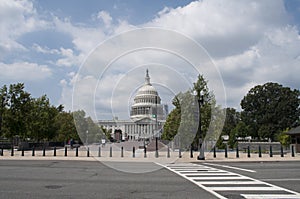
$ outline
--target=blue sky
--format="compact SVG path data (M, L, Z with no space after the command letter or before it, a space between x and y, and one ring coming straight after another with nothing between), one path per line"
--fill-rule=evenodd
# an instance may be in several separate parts
M240 109L239 104L242 98L253 86L271 81L276 82L299 90L300 58L300 1L296 0L237 1L213 0L192 1L182 0L167 0L145 1L138 0L126 1L117 0L107 1L92 0L88 1L76 0L33 0L11 1L0 0L0 69L0 85L24 82L27 90L36 98L46 93L54 105L63 104L67 110L72 110L72 93L80 67L90 60L89 55L96 51L99 44L108 40L116 35L138 28L156 27L171 30L188 37L199 43L208 54L219 71L226 91L226 96L217 89L214 91L221 105ZM174 96L171 91L176 90L180 87L182 91L188 87L175 86L178 81L155 66L150 72L151 78L157 82L158 89L162 94L164 103L170 104L170 99ZM106 78L108 87L115 84L126 72L121 66L140 63L130 62L137 57L129 57L119 62L120 68L119 73L108 74ZM125 91L123 97L118 98L122 103L118 103L121 111L115 115L124 118L129 114L127 106L130 102L132 91ZM99 100L103 102L98 104L95 111L99 113L107 111L111 105L111 94L103 92ZM132 79L136 79L137 85L141 85L144 80L144 68L138 73L132 73ZM179 60L175 63L165 61L166 57L161 53L160 60L155 60L164 64L175 65L182 62ZM213 88L218 80L203 71ZM145 53L138 58L146 60L145 54L149 57L159 55ZM84 93L88 91L89 85L85 85L80 92ZM109 113L102 117L110 118ZM164 38L155 38L162 42ZM132 88L131 84L124 87ZM100 76L95 76L96 81Z
M159 11L160 11L165 7L171 7L175 8L179 6L184 6L191 2L191 0L172 1L166 0L155 0L150 3L145 1L137 0L124 1L120 0L104 1L91 0L87 2L80 0L66 0L62 1L56 0L46 0L37 2L37 6L42 10L44 10L47 12L55 13L55 15L63 18L67 17L71 17L72 21L76 23L80 23L89 24L93 26L95 24L91 20L91 15L103 10L107 11L114 19L122 19L127 21L131 24L137 25L149 21L155 17Z

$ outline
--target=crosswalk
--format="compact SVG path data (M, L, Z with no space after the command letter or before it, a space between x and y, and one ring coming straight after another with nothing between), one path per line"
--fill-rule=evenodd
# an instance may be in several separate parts
M202 165L189 163L183 163L181 164L167 164L162 166L175 173L192 182L198 186L209 192L218 198L222 199L233 198L260 199L287 199L285 198L293 199L297 198L300 199L300 194L296 192L268 183L255 179L235 173L211 167L206 165Z

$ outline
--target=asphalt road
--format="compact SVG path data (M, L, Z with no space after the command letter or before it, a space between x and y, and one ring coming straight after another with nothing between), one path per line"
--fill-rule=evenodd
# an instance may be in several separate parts
M96 161L71 161L49 160L36 160L32 161L22 160L0 160L0 198L85 198L169 198L203 198L207 199L216 197L198 186L173 172L164 168L150 173L143 173L139 174L125 173L110 168ZM235 173L285 188L296 192L300 192L300 162L292 161L294 162L255 162L199 164L197 161L197 164ZM226 198L241 198L241 196L235 191L218 192ZM153 163L140 163L146 165L139 165L136 163L122 163L124 166L131 167L148 166L145 164L155 164Z
M215 163L209 166L240 174L246 176L259 180L291 190L300 193L300 161L281 161L279 162L239 162ZM250 172L246 170L254 171L255 172Z
M104 165L98 162L80 161L56 161L37 160L33 161L19 160L0 160L0 198L31 198L99 198L118 198L122 199L127 198L181 198L203 198L207 199L216 197L183 178L172 172L165 169L161 169L150 173L135 174L119 172Z

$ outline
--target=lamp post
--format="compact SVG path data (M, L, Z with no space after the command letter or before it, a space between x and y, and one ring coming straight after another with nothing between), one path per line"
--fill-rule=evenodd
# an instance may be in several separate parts
M201 128L201 108L204 102L204 98L202 93L198 91L199 92L195 91L194 93L197 97L198 106L199 110L199 118L198 129L197 133L199 136L199 152L200 150L198 157L197 155L197 160L205 160L204 152L203 141L204 138L203 135Z
M86 147L88 144L88 130L86 130Z
M158 113L157 106L158 102L158 98L159 97L155 96L155 103L156 107L155 110L156 108L155 113L155 123L156 121L155 126L155 157L157 158L159 157L158 150L158 134L157 136L158 128L158 117L157 119Z

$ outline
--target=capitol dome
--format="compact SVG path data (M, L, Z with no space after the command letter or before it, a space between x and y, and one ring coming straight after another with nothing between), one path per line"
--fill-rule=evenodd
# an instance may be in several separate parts
M131 107L130 116L132 120L137 120L145 118L149 118L151 119L156 117L160 118L160 115L164 113L162 113L161 99L158 94L157 90L154 88L150 82L150 78L148 68L146 71L145 83L142 87L138 89L136 96L134 98L134 102L132 106Z

